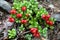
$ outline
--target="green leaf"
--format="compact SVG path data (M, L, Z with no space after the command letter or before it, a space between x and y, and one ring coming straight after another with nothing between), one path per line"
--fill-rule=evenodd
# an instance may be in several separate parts
M25 37L26 39L31 40L32 34L26 34Z
M50 20L53 21L54 21L54 18L51 17Z
M9 29L8 32L11 32Z
M32 20L28 22L31 24L33 24Z
M14 29L10 30L8 30L8 34L9 38L14 38L16 35L16 30Z
M46 27L49 27L48 23L47 25L46 23Z
M32 40L32 38L28 38L28 40Z
M33 28L32 24L31 26L30 24L29 28Z
M38 30L39 34L40 33L44 32L42 30Z
M43 34L43 35L46 39L47 35L47 34Z
M50 26L50 29L54 29L54 27L52 26Z
M44 28L43 31L43 36L46 37L47 35L47 28Z
M19 23L19 21L16 21L16 23Z
M56 21L56 19L53 20Z
M26 29L24 28L22 24L20 28L19 26L19 30L22 31Z
M37 29L42 30L42 27L40 26L37 27L39 28Z
M10 35L12 34L7 34Z
M11 36L8 37L11 38Z

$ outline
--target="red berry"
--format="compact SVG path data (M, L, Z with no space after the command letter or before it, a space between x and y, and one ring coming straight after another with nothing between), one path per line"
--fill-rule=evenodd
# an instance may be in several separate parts
M11 22L14 22L14 18L9 18L10 23Z
M50 20L49 25L52 26L53 24L52 20L51 22Z
M46 17L45 13L43 16L42 14L42 19L45 19Z
M36 33L37 31L38 30L33 30L32 33Z
M37 32L36 37L39 38L40 36L39 32L38 34Z
M26 9L26 6L23 6L22 9L22 11L26 11L27 7Z
M27 20L24 20L24 23L27 23Z
M17 14L16 16L17 18L21 18L22 16L22 14Z
M29 14L26 14L26 17L29 17Z
M46 21L48 21L50 19L46 17L45 20Z
M34 33L38 32L38 29L36 28L31 28L30 31L32 33Z
M50 18L50 15L48 13L47 18Z
M14 9L13 9L9 12L12 14L16 14L16 10Z
M46 21L49 20L50 16L49 14L48 14L45 19Z
M34 33L33 36L36 37L36 33Z
M37 32L38 33L34 33L33 36L39 38L40 36L41 35Z
M46 22L48 25L50 21L48 20Z
M21 20L22 25L23 24L26 24L27 22L27 20Z

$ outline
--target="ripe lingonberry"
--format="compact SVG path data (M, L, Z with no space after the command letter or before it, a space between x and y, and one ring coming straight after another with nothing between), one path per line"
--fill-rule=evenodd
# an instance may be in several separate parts
M50 20L49 25L52 26L53 24L52 20L51 22Z
M48 13L47 18L50 18L50 15Z
M14 18L10 17L12 18L9 18L10 23L11 22L14 22Z
M26 9L26 6L23 6L22 9L22 11L26 11L27 7Z
M42 20L43 18L45 21L46 15L44 13L42 16Z
M38 32L38 29L36 28L31 28L30 31L32 33L34 33Z
M16 14L16 10L14 9L13 9L9 12L12 14Z
M34 33L33 36L39 38L40 36L41 35L37 32L38 33Z
M21 18L22 16L22 14L17 14L16 16L17 18Z
M27 20L21 20L22 25L23 24L26 24L27 22Z

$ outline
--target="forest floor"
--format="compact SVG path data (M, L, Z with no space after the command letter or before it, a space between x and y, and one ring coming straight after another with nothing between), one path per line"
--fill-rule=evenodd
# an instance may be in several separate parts
M53 4L55 8L54 9L55 12L60 12L60 0L56 1L53 1L52 4ZM42 6L46 5L46 8L50 3L45 2L43 3L44 5ZM44 40L48 40L43 38L42 38ZM54 40L56 39L51 39ZM55 36L54 34L53 36ZM52 32L51 31L51 33L52 33ZM60 32L59 31L59 33L60 33Z

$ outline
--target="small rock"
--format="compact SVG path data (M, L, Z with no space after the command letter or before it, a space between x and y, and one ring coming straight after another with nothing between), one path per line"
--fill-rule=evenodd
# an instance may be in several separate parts
M8 26L12 26L14 24L10 22L6 22L7 27Z
M47 7L54 8L55 8L53 4L51 4Z

